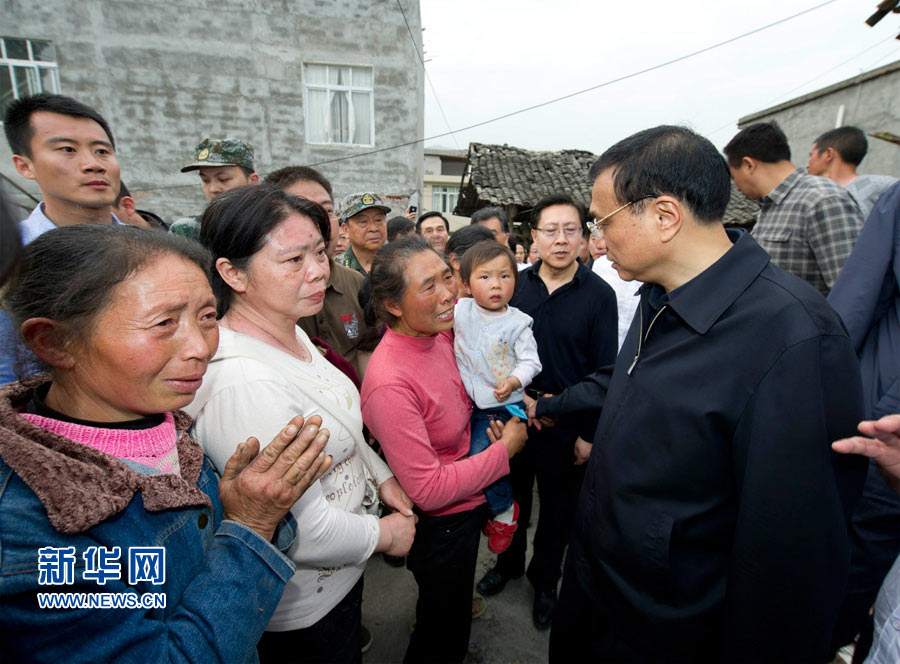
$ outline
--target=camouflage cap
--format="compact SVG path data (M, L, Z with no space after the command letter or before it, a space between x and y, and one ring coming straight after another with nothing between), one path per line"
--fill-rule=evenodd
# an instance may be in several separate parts
M379 195L371 193L360 192L348 195L343 198L340 205L340 218L342 222L345 222L351 217L368 208L378 208L386 214L390 213L391 208L385 204Z
M186 172L196 170L202 167L240 166L255 171L253 162L254 156L254 150L250 143L236 139L227 138L223 139L206 138L195 147L194 162L182 168L180 172Z

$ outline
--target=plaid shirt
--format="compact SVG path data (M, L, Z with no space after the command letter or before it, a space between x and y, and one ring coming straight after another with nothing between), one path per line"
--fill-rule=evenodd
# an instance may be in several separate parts
M819 290L823 295L827 295L847 257L850 253L863 225L863 219L855 202L845 190L827 178L811 176L797 169L761 200L761 210L752 234L757 241L769 254L773 263L805 280Z

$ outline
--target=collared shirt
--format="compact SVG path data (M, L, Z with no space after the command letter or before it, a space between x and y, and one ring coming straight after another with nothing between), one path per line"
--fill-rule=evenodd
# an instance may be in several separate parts
M331 271L322 309L317 314L299 319L298 324L311 338L317 337L323 340L338 354L352 365L358 376L362 379L357 354L357 347L366 327L363 310L359 303L358 294L364 279L359 273L339 264L336 259L332 259Z
M33 210L27 218L19 223L19 228L21 237L22 245L27 245L39 236L46 232L57 228L57 225L52 222L45 214L45 204L42 200ZM111 211L112 223L122 225L124 224Z
M610 261L604 256L602 256L593 261L591 268L593 272L602 278L612 287L616 295L618 312L618 346L620 349L633 320L640 298L638 290L642 282L634 281L625 281L620 277Z
M367 272L363 267L355 255L355 254L351 245L340 257L336 257L336 260L342 265L358 272L364 276L366 276Z
M830 441L854 434L863 411L859 371L853 347L836 314L813 288L773 265L751 236L731 230L732 248L704 272L670 293L651 283L641 287L643 314L629 330L606 393L598 393L593 403L603 409L595 435L569 550L582 587L607 616L611 653L618 641L643 654L647 661L762 662L778 652L777 661L825 661L825 652L843 596L849 565L849 544L846 524L865 478L866 458L833 454ZM657 308L650 317L651 299Z
M850 183L846 185L846 189L858 204L864 220L868 218L882 194L891 186L899 180L895 177L884 175L863 174L853 179Z
M610 286L580 263L571 281L550 293L539 274L541 260L520 273L517 288L510 304L533 318L533 335L537 343L542 370L533 380L531 386L535 390L557 394L567 386L577 383L601 367L614 362L617 348L617 314L615 294Z
M823 294L827 295L856 240L863 225L863 218L857 206L846 190L827 178L812 176L797 169L762 199L758 220L752 232L759 245L769 253L773 263L809 282Z

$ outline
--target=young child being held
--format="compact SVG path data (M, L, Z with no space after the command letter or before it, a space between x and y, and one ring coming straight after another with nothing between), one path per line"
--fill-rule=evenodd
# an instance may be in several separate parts
M487 431L492 418L505 422L518 412L524 411L524 389L542 369L532 329L532 318L508 304L513 295L518 277L515 257L507 247L493 240L486 240L478 243L465 252L460 263L460 274L464 288L471 298L463 297L457 302L454 315L455 357L463 383L475 406L471 422L471 438L469 456L479 453L491 445ZM512 489L508 478L504 477L487 486L484 492L493 517L482 530L489 537L488 548L495 553L501 553L509 547L516 529L519 509L512 496Z

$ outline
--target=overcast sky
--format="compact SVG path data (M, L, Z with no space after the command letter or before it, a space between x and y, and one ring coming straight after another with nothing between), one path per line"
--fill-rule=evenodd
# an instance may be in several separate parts
M822 4L824 0L753 0L741 3L717 0L646 0L629 2L554 0L421 0L425 66L448 121L442 117L430 85L425 83L425 137L470 125L635 72L714 44ZM863 22L876 8L877 0L837 0L805 15L676 64L497 122L425 142L430 147L467 148L469 142L502 143L535 150L585 149L598 154L618 140L640 129L666 123L687 124L721 147L735 134L737 118L900 59L900 15L889 14L873 29Z

